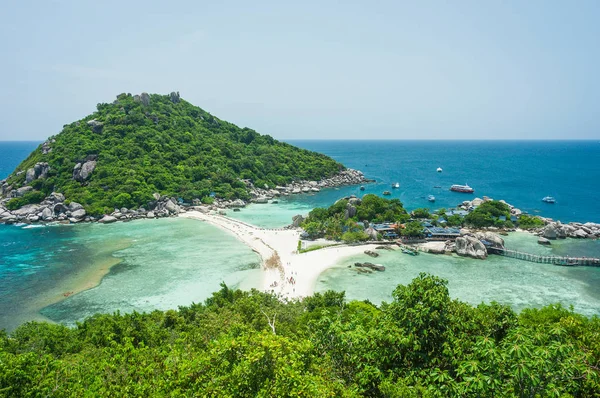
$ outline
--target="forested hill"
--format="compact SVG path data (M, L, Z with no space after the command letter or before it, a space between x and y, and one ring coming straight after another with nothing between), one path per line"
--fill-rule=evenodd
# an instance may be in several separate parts
M218 118L180 98L179 93L143 95L119 94L115 102L98 104L96 112L76 122L66 125L58 135L51 137L22 162L4 184L4 191L31 185L33 191L24 190L19 194L22 204L38 201L54 191L64 194L67 199L83 204L89 213L101 214L115 208L145 206L155 192L188 200L207 198L211 195L227 199L248 197L246 186L240 179L250 179L256 187L284 185L294 180L318 180L344 170L343 166L327 156L298 148L278 141L267 135L261 135L249 128L241 128Z

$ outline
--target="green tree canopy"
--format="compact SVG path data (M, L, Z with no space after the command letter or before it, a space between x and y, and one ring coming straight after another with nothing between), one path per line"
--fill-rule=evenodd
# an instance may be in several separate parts
M164 95L149 95L149 104L129 94L120 94L114 103L98 104L96 112L78 121L65 125L62 131L30 154L8 178L8 183L16 187L25 185L26 171L39 162L47 162L51 168L48 177L33 181L38 196L29 195L13 206L37 202L53 191L62 192L68 200L82 203L89 214L98 214L115 207L129 207L146 206L155 192L188 200L208 198L212 191L221 199L248 198L248 191L242 179L249 179L258 187L284 185L296 180L318 180L332 175L344 169L342 165L327 156L292 146L246 128L241 128L222 120L187 102ZM76 164L89 160L90 156L97 157L97 166L86 181L80 182L73 179L73 172Z

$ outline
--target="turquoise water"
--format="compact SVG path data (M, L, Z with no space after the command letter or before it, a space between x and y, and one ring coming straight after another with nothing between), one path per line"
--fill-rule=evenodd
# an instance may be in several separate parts
M228 286L246 289L260 286L260 259L257 255L230 235L205 223L188 219L160 219L108 225L96 224L85 226L78 241L85 246L94 246L113 239L130 242L129 246L114 253L122 262L114 266L99 286L75 295L42 310L42 314L55 321L66 323L71 323L97 313L120 311L150 311L156 309L164 310L203 301L220 288L219 284L224 281Z
M562 267L521 261L492 255L483 261L445 255L435 255L423 253L418 256L410 256L398 251L381 251L381 256L375 259L365 255L347 258L341 264L324 272L317 282L316 291L325 291L331 289L346 292L346 298L361 300L368 299L378 304L384 301L391 302L393 289L399 284L407 284L422 272L430 273L448 280L450 296L475 305L484 302L496 301L508 305L517 310L527 307L539 307L553 303L561 303L567 307L572 305L577 312L588 315L600 315L600 269L585 267ZM538 245L536 237L523 233L506 236L506 246L534 253L563 254L571 250L566 249L570 242L562 240L557 247L548 248ZM386 266L386 271L369 274L358 273L354 267L347 268L357 262L373 261ZM596 253L600 252L600 241L587 242L588 247L593 246Z
M258 287L258 256L225 232L194 220L166 219L102 225L31 227L0 225L0 328L11 329L28 319L48 319L69 324L97 312L166 309L201 301L219 288L220 281L242 288ZM257 225L272 228L288 225L295 214L306 214L315 206L327 206L342 196L389 190L392 182L400 181L401 189L391 191L410 209L430 205L423 197L433 192L437 199L435 207L451 207L467 198L486 195L505 199L525 210L564 220L600 221L600 208L597 204L598 189L594 181L600 180L600 147L597 143L409 142L355 142L303 141L294 144L325 153L377 180L362 193L356 186L324 190L316 194L297 195L274 204L255 204L229 215ZM420 272L429 272L448 279L452 296L475 304L495 300L518 308L561 302L587 314L596 314L600 305L600 268L564 268L493 257L483 261L445 256L422 255L416 258L395 252L383 254L377 261L389 267L385 273L358 275L346 266L365 257L352 258L324 273L318 281L317 290L346 290L348 298L369 299L375 302L390 299L393 288L400 283L407 283ZM592 256L600 257L600 241L556 241L551 248L540 247L530 235L513 235L507 238L509 247L532 252ZM0 178L5 177L39 143L0 143ZM476 189L476 195L470 196L431 188L439 184L445 188L451 184L466 182ZM547 194L557 197L556 206L545 205L538 200ZM93 285L105 272L109 272L97 287ZM88 290L64 298L82 287ZM445 169L443 173L434 172L439 165Z
M600 222L600 160L600 141L368 141L290 141L294 145L324 153L350 167L362 170L366 176L377 180L379 184L366 186L366 193L381 193L385 190L392 190L392 196L400 199L408 209L433 206L425 199L431 193L437 198L434 207L453 207L464 200L485 195L497 199L502 199L528 212L566 221L584 221ZM327 192L309 202L317 204L330 203L342 194L361 194L357 187L348 187L336 192ZM466 183L475 189L475 195L449 192L450 185ZM557 201L554 205L545 203L540 200L547 195L554 196ZM390 189L393 182L401 183L400 189ZM443 168L443 173L436 173L437 166ZM443 188L434 189L438 184Z
M53 226L37 228L6 226L0 227L0 240L3 249L0 258L0 327L10 329L27 320L42 319L39 314L54 321L70 324L96 312L133 311L147 311L155 309L167 309L202 301L219 288L221 281L231 286L247 289L260 286L259 257L247 247L225 232L201 222L187 219L159 219L106 225L94 224L71 226ZM89 286L90 282L107 271L115 264L97 287ZM81 288L93 288L65 298L65 294Z

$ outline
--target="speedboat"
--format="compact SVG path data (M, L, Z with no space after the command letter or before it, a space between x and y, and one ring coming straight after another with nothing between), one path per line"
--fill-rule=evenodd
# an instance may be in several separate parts
M392 184L392 188L393 188L395 189L400 187L400 185L397 181L396 183Z
M438 172L442 172L443 171L441 167L438 167L436 171Z
M402 251L402 253L407 254L414 256L417 256L419 254L418 251L414 251L406 248L403 248Z
M391 192L389 191L385 191L384 190L383 195L387 195L385 196L390 195L391 195Z
M431 195L428 195L427 200L430 202L435 202L436 198L435 200L435 196Z
M550 196L547 196L543 198L542 201L548 203L554 204L556 202L555 198L554 198Z
M437 185L432 188L441 188L441 186L439 185Z

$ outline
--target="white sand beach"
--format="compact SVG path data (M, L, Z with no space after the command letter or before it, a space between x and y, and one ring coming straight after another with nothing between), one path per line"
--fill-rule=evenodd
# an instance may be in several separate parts
M262 291L272 291L286 298L304 297L312 294L318 277L325 270L339 263L343 258L362 253L366 250L373 250L377 245L343 246L335 246L304 253L298 253L297 248L300 232L296 230L286 229L268 229L260 228L244 222L216 214L207 214L197 211L189 211L179 216L207 222L231 233L261 256L264 275L262 285Z

